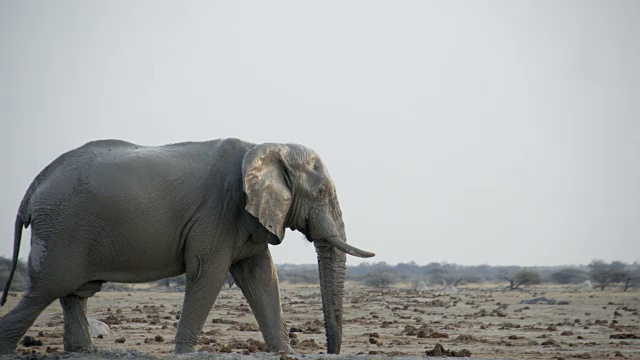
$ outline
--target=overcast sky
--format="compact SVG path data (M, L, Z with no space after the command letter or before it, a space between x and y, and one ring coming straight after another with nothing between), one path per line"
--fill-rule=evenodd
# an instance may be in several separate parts
M350 243L378 254L370 261L431 263L544 265L585 264L594 259L640 261L640 1L377 1L357 1L201 1L0 1L0 255L11 256L15 215L25 191L36 174L60 154L95 139L118 138L145 145L234 137L254 142L296 142L316 150L324 160L336 184ZM281 246L271 247L276 263L315 263L315 250L297 233L288 233ZM27 257L29 238L26 230L20 257ZM349 265L361 262L350 256Z

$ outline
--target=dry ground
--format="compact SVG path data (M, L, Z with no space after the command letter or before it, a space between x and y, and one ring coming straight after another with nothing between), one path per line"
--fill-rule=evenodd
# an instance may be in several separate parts
M640 291L578 291L577 287L545 286L532 287L527 291L503 291L497 286L461 287L457 293L444 293L438 290L416 291L408 287L383 290L365 288L349 282L346 287L342 355L381 354L388 356L423 356L438 343L454 351L469 350L473 357L488 358L543 359L593 359L616 358L640 359ZM171 354L183 293L152 289L138 290L139 285L130 291L101 292L89 300L88 316L110 324L112 333L94 340L100 349L115 349L120 351L116 357L126 354L125 349L163 356ZM235 288L231 290L223 289L207 320L197 350L213 353L257 353L263 345L261 334L241 292ZM295 351L301 354L318 354L326 351L319 287L286 284L282 285L283 312L295 336L292 344ZM62 316L60 306L55 302L44 311L26 334L42 341L42 346L19 347L19 353L60 354L62 347ZM521 300L536 298L544 297L568 301L570 305L520 304ZM16 304L22 294L15 294L0 311L1 316ZM133 357L141 354L133 351Z

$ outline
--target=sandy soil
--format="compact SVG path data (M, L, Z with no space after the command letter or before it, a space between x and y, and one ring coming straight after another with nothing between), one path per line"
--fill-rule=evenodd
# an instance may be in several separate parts
M342 355L424 356L439 343L444 349L460 353L465 349L475 358L556 359L593 359L616 358L640 359L640 291L579 291L572 287L550 286L533 287L527 291L505 292L496 287L461 287L457 293L444 293L438 290L417 291L406 288L382 290L361 287L356 284L347 284L346 289ZM102 291L89 300L89 316L109 324L111 333L95 339L103 358L152 356L167 357L171 354L183 296L182 292L147 289L115 292ZM260 358L281 358L277 355L259 353L264 346L257 324L241 292L235 289L223 289L205 324L198 351L225 355L227 359L236 358L238 353ZM299 358L326 351L319 287L282 284L283 311L294 336L291 343ZM62 313L58 303L54 303L44 311L26 334L42 342L41 346L19 346L19 353L57 355L62 353ZM569 305L519 304L523 300L527 300L542 297L568 301ZM1 316L16 304L22 294L14 294L0 311ZM208 358L205 353L196 358ZM62 355L66 359L76 356ZM362 360L370 356L357 356Z

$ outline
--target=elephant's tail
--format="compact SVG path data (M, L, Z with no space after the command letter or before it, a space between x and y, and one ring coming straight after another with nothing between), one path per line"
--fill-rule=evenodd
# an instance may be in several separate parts
M15 273L18 261L19 250L21 242L22 229L25 224L20 214L20 212L16 218L15 226L13 255L11 268L4 289L2 296L0 300L0 306L4 305L6 301L10 287L11 282Z
M17 266L22 233L22 228L30 225L32 221L31 202L32 197L41 182L43 182L48 175L54 169L65 159L65 154L63 154L42 170L32 182L23 198L19 207L15 223L13 255L11 268L4 289L2 297L0 300L0 306L4 305L6 301L11 282L15 273Z

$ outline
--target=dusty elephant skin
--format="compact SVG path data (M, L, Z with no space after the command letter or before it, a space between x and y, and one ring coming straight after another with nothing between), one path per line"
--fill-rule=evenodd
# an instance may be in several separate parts
M289 339L282 316L278 281L267 244L280 245L286 227L300 231L315 244L318 256L328 352L339 353L341 346L345 253L369 258L372 254L346 244L345 231L334 185L318 155L304 146L292 144L253 144L233 139L196 143L183 143L157 147L145 147L118 140L95 141L63 154L41 172L31 184L19 208L16 220L12 269L0 303L4 305L16 265L23 227L31 226L32 248L28 262L30 285L21 301L0 320L0 355L14 352L18 342L44 308L57 299L61 302L64 318L64 351L90 351L94 349L86 314L87 299L95 294L106 281L135 283L150 281L186 273L187 281L182 313L177 329L175 353L193 352L204 322L225 280L229 270L251 306L269 350L290 352Z

